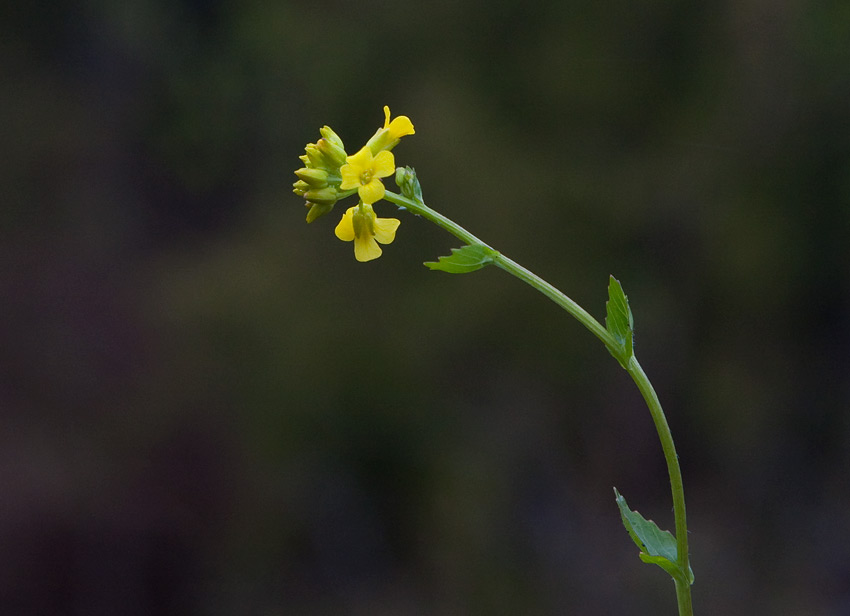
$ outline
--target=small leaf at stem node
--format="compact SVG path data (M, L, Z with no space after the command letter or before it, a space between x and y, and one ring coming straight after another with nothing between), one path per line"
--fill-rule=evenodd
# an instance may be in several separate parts
M450 273L467 273L475 271L493 263L499 254L498 252L486 246L479 244L467 245L460 248L453 248L451 256L440 256L437 262L426 262L423 264L432 270L438 270Z
M633 343L633 336L634 326L633 317L628 300L619 281L610 275L608 291L609 298L606 304L606 328L613 338L617 346L613 348L609 346L609 350L625 369L629 361L634 356Z
M624 497L614 488L615 495L623 523L631 538L641 551L639 555L643 562L658 565L666 571L675 579L687 584L693 584L694 578L693 571L689 565L687 573L679 567L677 543L675 537L668 531L663 531L651 520L646 520L640 513L629 509Z

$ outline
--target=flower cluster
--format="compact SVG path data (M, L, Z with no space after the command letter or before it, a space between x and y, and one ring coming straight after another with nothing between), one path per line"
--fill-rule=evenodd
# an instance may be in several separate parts
M403 136L415 134L413 124L407 116L399 116L391 120L389 107L384 106L385 123L359 151L352 155L347 155L341 140L332 129L326 126L321 129L322 139L305 147L306 154L300 157L305 166L295 172L298 179L294 184L294 192L305 199L309 209L307 217L308 223L331 211L338 200L357 193L360 202L346 211L335 230L336 237L344 241L353 241L356 260L366 262L377 258L383 253L378 243L390 244L401 221L393 218L377 218L372 205L384 197L385 191L382 179L395 174L395 160L391 151Z
M340 169L346 160L346 154L342 140L330 127L325 126L320 129L322 137L316 144L310 143L305 148L305 154L299 157L306 166L294 172L299 179L293 184L295 194L303 197L309 210L307 216L308 223L331 211L338 198L338 189L340 182Z

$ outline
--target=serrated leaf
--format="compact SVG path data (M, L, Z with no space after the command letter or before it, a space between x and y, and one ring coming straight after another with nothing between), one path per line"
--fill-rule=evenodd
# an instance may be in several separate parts
M451 273L467 273L475 271L493 263L495 259L500 253L486 246L479 244L467 245L460 248L453 248L451 256L440 256L437 262L426 262L423 264L432 270L439 270Z
M606 327L619 346L616 353L610 349L624 367L633 354L633 333L634 327L633 316L626 296L619 281L610 275L608 291L609 298L606 304Z
M643 562L659 565L673 577L693 585L694 578L693 572L689 565L687 574L678 567L678 552L676 538L668 531L663 531L651 520L647 520L637 511L630 510L624 497L614 488L616 499L624 526L632 539L641 551L639 556Z

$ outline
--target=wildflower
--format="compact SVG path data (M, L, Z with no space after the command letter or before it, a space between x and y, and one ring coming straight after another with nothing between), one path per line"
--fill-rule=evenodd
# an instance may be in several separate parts
M366 204L372 204L383 198L386 191L380 178L391 176L395 171L395 164L393 154L387 151L380 151L375 157L368 147L364 146L359 152L346 158L347 163L340 168L341 181L340 190L347 190L356 188L361 199Z
M367 145L374 155L383 150L390 150L397 145L401 137L409 135L415 134L414 127L410 119L406 116L398 116L390 121L390 110L388 106L384 106L385 122L383 128L379 129L367 143Z
M356 206L352 207L347 210L335 230L336 237L344 241L354 241L355 258L362 263L378 258L383 253L378 243L389 244L394 240L396 231L400 224L399 220L392 218L378 218L370 204L364 202Z
M390 110L388 106L384 106L383 109L385 116L385 120L384 129L387 129L391 140L396 140L407 135L415 134L414 127L410 119L406 116L398 116L390 122Z
M349 209L339 226L350 230L337 231L347 237L349 241L356 239L355 250L359 260L369 260L381 255L381 250L375 242L388 243L392 241L399 222L393 219L377 219L370 206L384 197L386 191L381 178L390 177L395 171L395 160L390 150L398 143L401 137L415 133L413 125L407 116L391 117L389 106L384 106L385 122L362 149L352 156L347 155L342 139L327 125L320 129L321 138L315 143L306 144L304 155L298 157L305 166L295 171L297 179L293 184L293 192L304 199L308 211L306 219L309 223L330 212L338 200L349 196L356 190L362 203L357 208L359 219ZM353 232L356 225L363 225L371 231L363 235Z

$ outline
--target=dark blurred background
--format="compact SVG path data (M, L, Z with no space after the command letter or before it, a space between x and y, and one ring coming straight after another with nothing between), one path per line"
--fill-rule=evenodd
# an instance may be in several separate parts
M403 220L396 240L377 261L361 265L332 232L342 209L308 226L302 201L290 191L304 146L328 123L354 152L383 123L382 105L412 118L418 132L395 149L397 163L416 167L428 203L547 279L602 319L609 273L622 280L635 312L638 354L664 402L682 461L688 500L696 614L850 615L850 360L850 4L841 0L574 2L266 2L61 0L48 3L5 3L0 13L0 186L0 613L12 615L639 615L676 613L673 585L663 570L643 565L619 521L612 485L646 516L672 528L669 486L654 428L636 388L596 339L546 299L494 267L463 277L427 271L421 264L459 244L444 232L383 202L376 211Z

